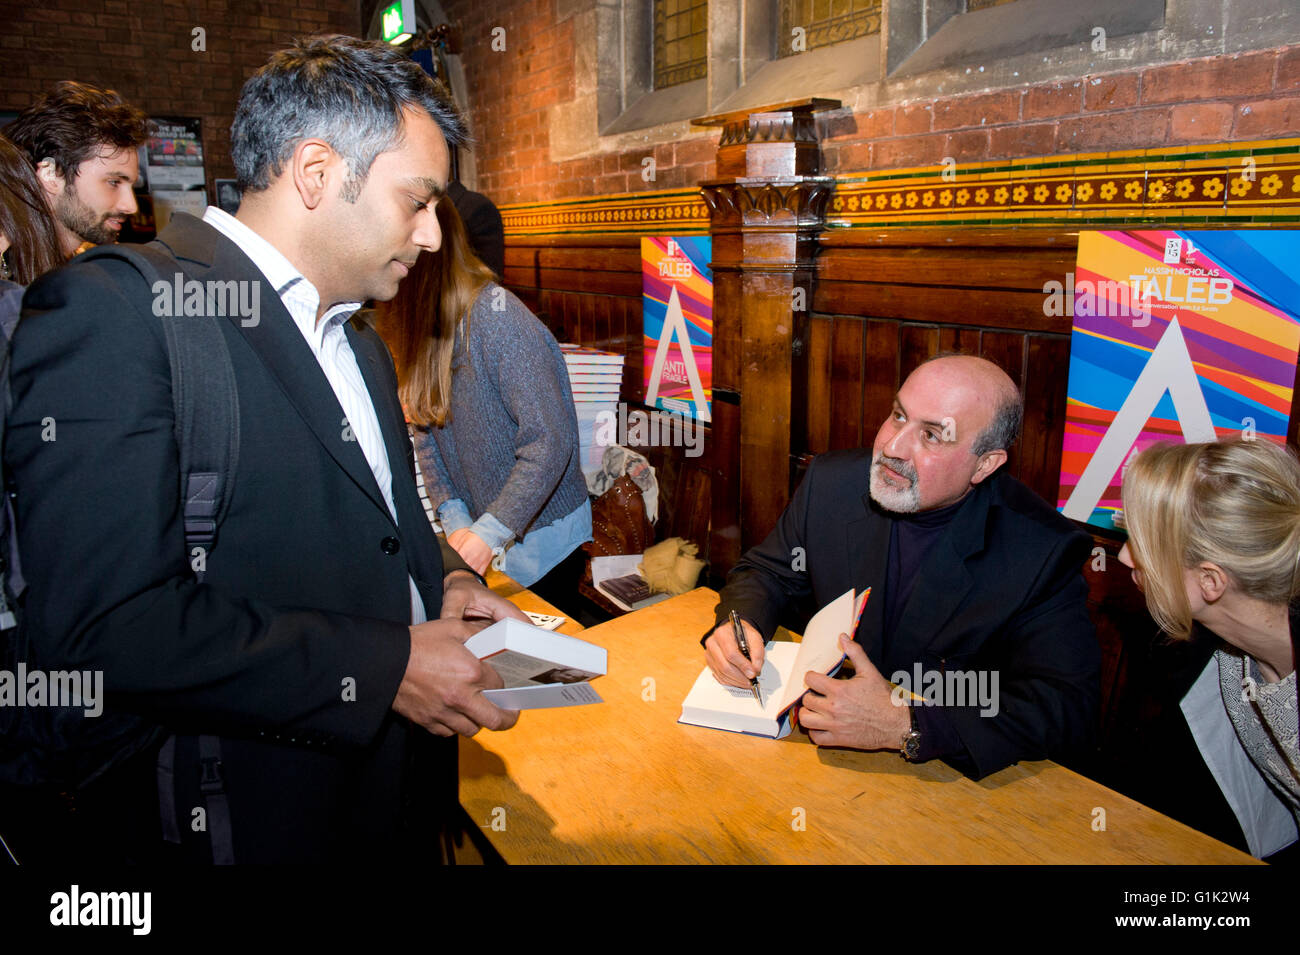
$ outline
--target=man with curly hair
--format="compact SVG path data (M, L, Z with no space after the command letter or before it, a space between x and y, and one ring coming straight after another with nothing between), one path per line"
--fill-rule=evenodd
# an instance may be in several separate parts
M125 102L116 92L72 81L63 81L26 109L4 130L7 137L26 152L34 166L56 222L61 249L68 258L89 246L116 242L126 219L137 211L133 188L139 173L137 148L148 138L148 122L144 112Z

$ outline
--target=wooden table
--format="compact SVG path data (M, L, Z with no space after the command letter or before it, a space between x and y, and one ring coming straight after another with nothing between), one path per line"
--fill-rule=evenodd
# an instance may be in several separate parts
M527 711L513 730L460 740L460 797L467 814L507 863L1252 863L1253 858L1049 761L1020 763L975 783L938 760L914 766L896 754L819 749L800 731L775 741L678 724L681 704L704 664L698 639L711 623L716 593L702 588L581 633L609 650L609 673L593 683L606 702L588 707ZM545 607L534 594L512 596L525 610Z

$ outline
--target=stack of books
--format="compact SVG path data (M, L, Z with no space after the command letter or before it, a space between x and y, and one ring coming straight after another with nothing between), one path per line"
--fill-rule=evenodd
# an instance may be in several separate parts
M577 417L582 470L588 478L600 470L605 447L618 441L614 439L618 417L618 406L623 373L624 355L566 343L560 345L567 366ZM604 439L604 443L597 443L597 437Z

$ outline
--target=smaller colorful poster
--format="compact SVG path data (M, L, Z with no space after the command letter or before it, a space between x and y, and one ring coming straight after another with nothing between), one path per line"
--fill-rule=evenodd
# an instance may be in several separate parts
M644 351L646 405L707 422L711 420L713 312L713 278L709 263L711 256L711 238L706 236L684 237L642 237Z
M1240 437L1284 443L1292 410L1300 336L1300 287L1293 264L1300 253L1300 231L1258 230L1083 232L1080 236L1076 271L1057 295L1065 313L1073 315L1067 406L1058 507L1065 516L1105 528L1121 526L1123 468L1133 454L1155 441L1202 442Z
M148 188L155 193L161 190L183 190L204 188L205 182L201 127L201 121L196 118L152 117L151 130L146 146Z

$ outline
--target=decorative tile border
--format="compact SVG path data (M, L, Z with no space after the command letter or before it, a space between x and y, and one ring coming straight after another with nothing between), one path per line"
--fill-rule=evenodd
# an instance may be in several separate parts
M958 165L949 169L934 166L837 177L835 193L826 209L826 229L840 229L892 225L1058 223L1074 225L1138 222L1249 223L1300 221L1300 138L1254 142L1076 155ZM524 236L626 233L705 234L709 228L709 211L698 189L624 194L502 206L506 235Z
M707 234L709 229L709 211L698 189L623 194L502 206L500 210L506 234L511 236L570 235L598 233L669 233L676 235Z
M1141 221L1258 222L1300 217L1300 139L1234 143L1210 150L1204 146L1062 156L1045 159L894 170L872 175L840 177L827 214L827 228L940 223L989 224L1061 222L1080 225L1092 222Z

